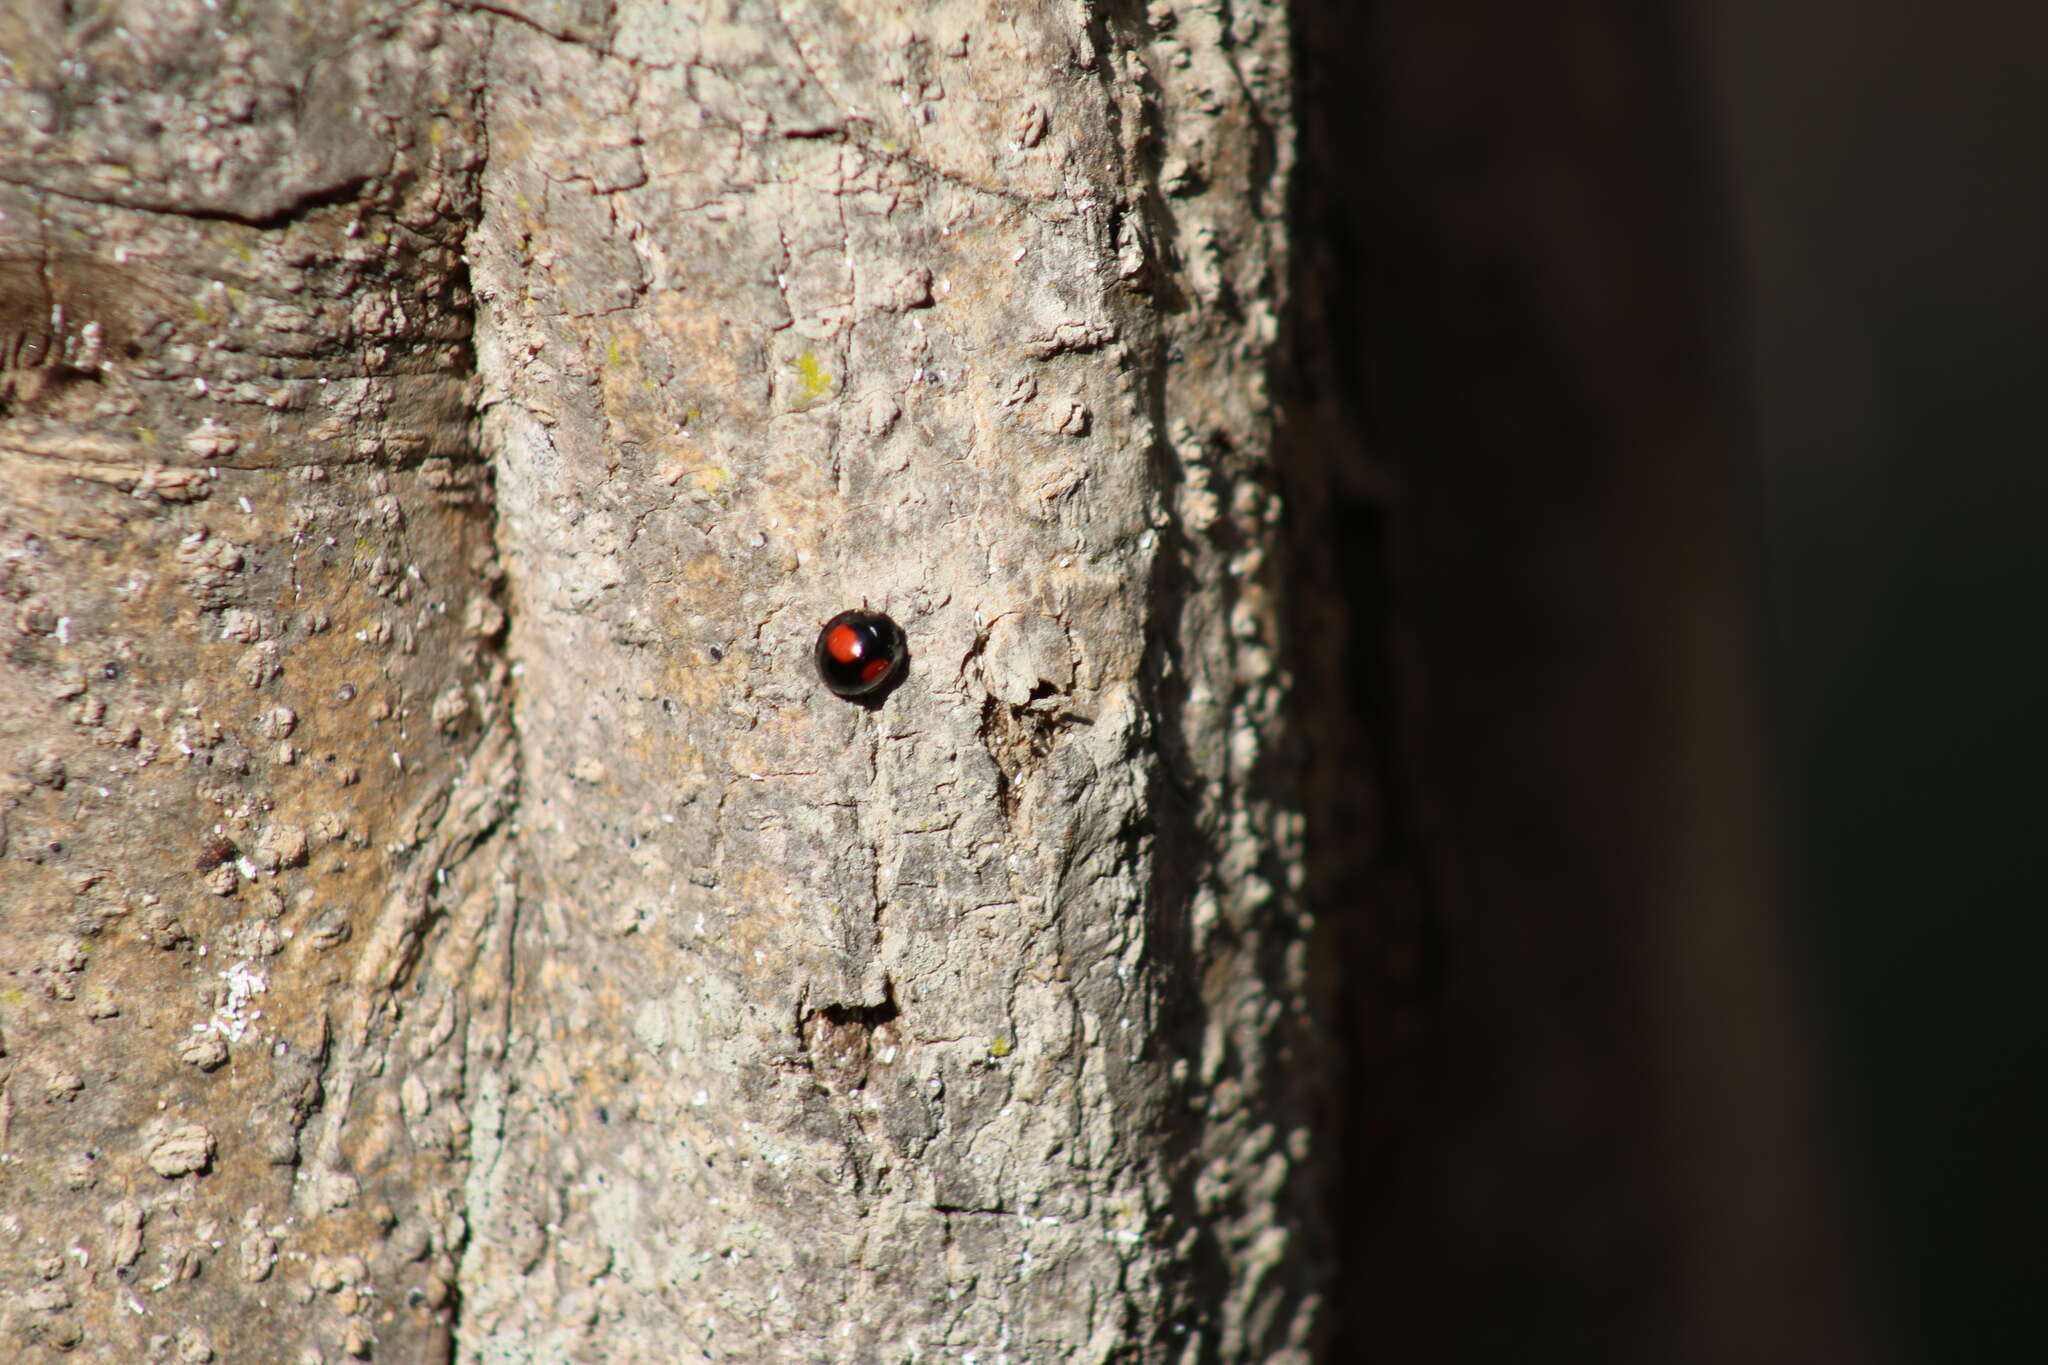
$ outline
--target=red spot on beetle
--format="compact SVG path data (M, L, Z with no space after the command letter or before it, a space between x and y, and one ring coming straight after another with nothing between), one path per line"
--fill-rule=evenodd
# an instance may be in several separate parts
M863 635L852 625L842 624L831 628L826 635L826 649L832 659L841 664L851 665L860 660L863 652Z

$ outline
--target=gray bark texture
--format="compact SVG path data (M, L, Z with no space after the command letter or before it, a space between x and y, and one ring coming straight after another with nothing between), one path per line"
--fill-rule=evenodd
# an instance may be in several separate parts
M1279 2L663 4L597 0L43 3L0 8L0 1192L0 1355L139 1361L1305 1361L1321 1282L1297 756L1285 727L1273 404L1292 144L1287 23ZM902 685L863 703L827 692L809 659L820 622L863 602L902 623L912 656Z

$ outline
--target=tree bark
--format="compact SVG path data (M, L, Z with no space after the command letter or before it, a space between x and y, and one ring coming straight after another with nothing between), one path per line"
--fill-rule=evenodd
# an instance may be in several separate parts
M656 1358L905 1360L981 1349L1027 1359L1284 1358L1312 1318L1280 1203L1306 1134L1279 1104L1278 1049L1300 982L1298 911L1286 883L1297 825L1272 780L1280 692L1266 573L1272 417L1264 401L1286 156L1284 32L1272 7L1157 6L1149 20L1043 5L930 7L900 16L742 6L717 23L622 5L608 30L500 23L490 51L490 157L476 254L487 441L495 456L520 684L522 905L508 1087L490 1096L468 1190L480 1235L466 1276L469 1338L487 1360L563 1352L595 1328ZM913 656L908 682L873 707L822 689L807 661L820 622L863 602L903 623Z
M7 1344L116 1360L427 1358L447 1337L463 1225L458 1173L466 1138L463 1038L502 974L489 949L503 910L490 860L471 856L498 820L512 775L485 467L470 433L469 308L459 247L475 207L478 25L365 4L296 19L281 7L108 7L92 13L54 5L8 10L0 40L10 59L0 154L0 459L6 470L0 570L6 606L0 1028L0 1205Z
M33 130L0 154L6 658L0 944L0 1233L7 1341L107 1358L591 1360L1306 1360L1320 1284L1300 826L1276 598L1275 362L1291 147L1287 30L1280 4L815 6L510 3L476 8L358 2L299 19L282 7L47 6L0 18L6 124ZM863 602L905 627L912 660L902 684L866 704L827 692L809 662L819 623Z

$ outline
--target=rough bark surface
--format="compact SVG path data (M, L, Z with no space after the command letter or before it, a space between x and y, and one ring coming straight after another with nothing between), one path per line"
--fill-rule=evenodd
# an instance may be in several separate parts
M1308 1144L1283 1057L1303 993L1295 815L1285 799L1269 550L1276 518L1265 372L1274 338L1288 141L1284 28L1275 4L737 5L570 14L534 8L495 23L488 59L490 153L475 258L487 444L496 459L524 764L521 907L509 1057L477 1118L464 1350L492 1362L577 1357L601 1339L608 1360L1285 1360L1302 1354L1314 1318L1313 1251L1289 1226ZM907 681L871 707L820 687L808 657L821 621L863 600L905 626L913 657Z
M1309 1107L1298 816L1274 595L1273 361L1290 148L1286 29L1277 3L765 5L46 3L0 15L0 978L0 1351L132 1360L1301 1360L1318 1321ZM913 658L903 683L869 705L837 699L810 672L818 624L863 600L905 626Z
M496 891L463 860L496 819L510 776L485 469L470 439L469 321L460 239L475 210L477 27L368 5L327 5L308 18L280 6L8 5L0 17L0 729L0 1358L66 1353L106 1361L425 1359L447 1347L463 1221L458 1201L464 1020L490 997L504 957L470 982Z

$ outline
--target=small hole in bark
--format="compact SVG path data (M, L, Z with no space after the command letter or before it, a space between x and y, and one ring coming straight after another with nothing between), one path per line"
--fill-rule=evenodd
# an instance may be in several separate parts
M883 1002L870 1005L827 1004L809 1013L799 1026L802 1047L817 1078L829 1088L845 1093L861 1089L866 1083L873 1050L879 1046L893 1051L895 1045L893 1024L899 1012L891 989L885 985Z
M821 1018L836 1028L851 1025L872 1029L897 1018L898 1009L891 997L879 1005L853 1006L832 1004L821 1007L818 1013Z

